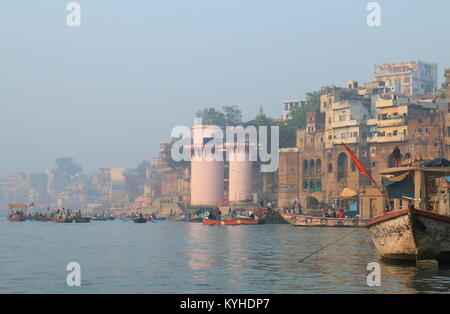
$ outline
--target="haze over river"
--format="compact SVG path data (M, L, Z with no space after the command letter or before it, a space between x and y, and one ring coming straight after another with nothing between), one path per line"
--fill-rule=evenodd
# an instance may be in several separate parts
M140 224L118 221L93 222L88 224L62 224L33 222L13 223L4 220L0 222L0 293L231 293L450 293L450 268L440 268L435 265L420 267L388 264L380 261L366 230L361 229L302 264L296 261L352 230L346 229L296 228L288 225L233 226L206 226L195 223L160 221L154 223ZM71 261L81 264L81 287L69 287L66 283L67 272L66 267ZM369 273L366 269L369 262L379 262L381 266L381 287L368 287L365 279Z

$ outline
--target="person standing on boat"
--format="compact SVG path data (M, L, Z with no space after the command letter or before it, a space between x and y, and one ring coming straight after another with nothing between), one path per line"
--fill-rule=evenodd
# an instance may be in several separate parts
M221 220L222 213L219 208L220 207L217 207L216 212L216 218L217 220Z
M398 146L397 145L393 151L393 166L395 167L399 167L401 156L401 152Z

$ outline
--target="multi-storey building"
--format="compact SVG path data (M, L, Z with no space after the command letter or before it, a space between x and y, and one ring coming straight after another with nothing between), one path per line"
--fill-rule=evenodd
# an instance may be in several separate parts
M373 217L379 214L376 210L382 208L382 198L379 192L368 178L359 173L342 143L347 144L361 162L372 175L375 181L381 183L380 170L393 166L393 149L398 146L402 154L402 160L417 158L432 158L440 156L439 140L442 136L439 110L442 106L439 93L413 98L388 87L382 81L365 84L360 88L355 81L350 81L347 88L327 87L322 90L320 111L308 113L306 129L297 131L297 144L295 148L285 149L280 152L279 186L279 207L288 206L297 199L303 208L331 207L336 208L358 208L362 216L366 218Z
M295 107L299 107L300 108L306 106L307 101L305 100L288 100L290 101L286 101L283 103L282 116L282 120L288 120L291 118L290 115L291 109Z
M432 93L437 86L437 76L438 78L437 64L420 61L410 62L394 63L375 66L375 77L376 81L381 81L385 82L386 86L390 86L401 93L409 96Z

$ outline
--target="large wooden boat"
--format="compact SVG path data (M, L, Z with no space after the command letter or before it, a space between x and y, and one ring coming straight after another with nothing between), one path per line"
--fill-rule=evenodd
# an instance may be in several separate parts
M287 214L281 214L282 217L290 224L297 227L331 227L354 228L362 228L371 220L365 220L357 218L338 218L318 217L301 215Z
M27 220L27 211L30 207L34 207L34 203L32 203L28 205L14 204L8 204L9 210L9 215L8 220L12 222L22 222Z
M450 172L450 167L430 167L423 166L419 167L394 168L383 171L382 176L393 176L397 189L405 193L404 185L410 186L412 195L403 197L410 202L406 209L399 208L400 199L401 195L394 195L396 191L387 186L388 201L395 204L393 210L371 221L367 226L379 255L385 259L403 261L437 260L441 263L450 263L450 216L445 214L448 210L443 208L448 201L448 188L447 177ZM433 190L427 186L431 181L441 178L442 185L433 196ZM409 175L400 181L395 179L405 174ZM438 200L442 195L446 195L447 200Z
M204 218L203 219L203 224L208 225L255 225L262 224L265 222L262 220L240 219L222 220L215 220Z
M379 254L382 258L393 260L415 261L435 259L441 262L450 262L450 216L441 215L431 212L411 208L393 212L378 218L374 220L367 225Z

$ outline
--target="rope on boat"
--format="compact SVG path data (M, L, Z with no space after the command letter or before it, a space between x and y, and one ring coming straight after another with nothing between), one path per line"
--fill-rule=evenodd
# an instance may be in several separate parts
M343 239L352 234L360 230L357 227L356 229L348 233L334 241L324 246L318 250L317 250L303 258L297 262L304 263L305 260L313 256L329 247Z

